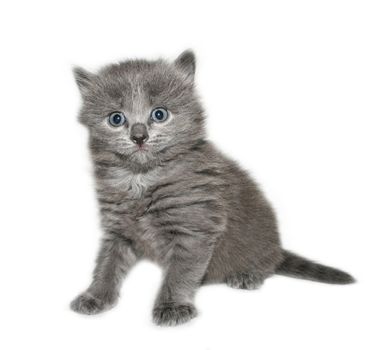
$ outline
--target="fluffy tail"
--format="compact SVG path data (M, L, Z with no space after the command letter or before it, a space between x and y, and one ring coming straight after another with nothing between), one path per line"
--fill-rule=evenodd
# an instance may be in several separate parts
M347 284L355 282L354 278L349 274L337 269L319 264L296 255L283 249L283 254L284 258L280 265L277 268L276 273L279 274L304 279L326 283L335 284Z

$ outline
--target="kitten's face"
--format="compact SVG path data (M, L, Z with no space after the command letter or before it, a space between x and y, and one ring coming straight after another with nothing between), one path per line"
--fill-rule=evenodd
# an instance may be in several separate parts
M108 66L103 69L97 74L93 74L80 69L75 69L75 76L83 98L83 105L79 118L82 123L89 127L91 139L91 146L95 149L111 152L127 159L127 163L138 171L160 164L171 155L181 152L204 137L203 118L203 112L195 93L193 79L195 64L194 55L190 52L184 52L175 62L134 60Z

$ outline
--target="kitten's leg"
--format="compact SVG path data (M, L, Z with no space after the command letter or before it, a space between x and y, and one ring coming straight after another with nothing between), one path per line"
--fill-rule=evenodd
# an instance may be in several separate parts
M258 289L262 285L264 280L266 277L262 276L259 274L255 272L251 271L247 272L239 273L235 273L230 275L225 278L225 283L230 287L238 289L245 289L249 290Z
M153 317L155 324L168 326L181 324L188 321L197 315L197 312L193 302L194 295L197 289L201 284L202 279L205 273L212 254L212 244L205 242L192 242L191 238L175 243L172 256L169 262L165 277L153 310Z
M95 314L111 308L116 304L119 294L121 283L128 271L136 262L137 258L132 249L130 241L118 236L109 233L103 240L99 253L93 275L93 280L88 289L72 301L71 305L71 309L77 312L85 314Z

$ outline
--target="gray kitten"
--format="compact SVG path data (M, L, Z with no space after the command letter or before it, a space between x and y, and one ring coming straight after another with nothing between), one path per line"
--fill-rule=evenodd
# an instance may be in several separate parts
M95 314L111 308L117 301L122 280L138 260L148 258L164 267L164 279L153 309L153 320L160 325L176 325L187 321L198 314L193 303L195 292L202 284L225 283L233 288L256 289L272 274L281 274L328 283L344 284L353 282L353 278L344 272L312 262L287 251L281 247L275 215L270 205L254 181L234 162L222 154L207 140L204 126L205 116L194 87L195 58L192 52L186 51L173 62L163 61L131 60L107 66L94 75L78 67L73 71L84 102L78 119L89 128L89 144L94 166L96 188L104 234L91 286L71 303L72 310L86 314Z

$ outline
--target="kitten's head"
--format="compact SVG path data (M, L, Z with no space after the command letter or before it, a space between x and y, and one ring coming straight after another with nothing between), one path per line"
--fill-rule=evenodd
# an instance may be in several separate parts
M82 96L83 104L79 117L80 122L89 128L91 140L90 144L94 151L110 152L127 161L127 165L137 172L144 171L157 165L179 153L184 152L204 138L204 124L203 111L195 92L194 84L195 62L194 54L190 51L185 51L174 62L167 62L163 60L150 61L144 60L131 60L107 66L95 74L86 71L80 68L74 68L74 74Z

